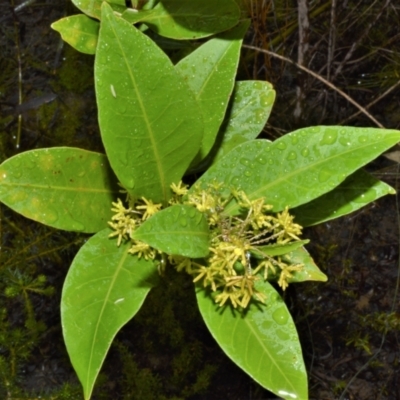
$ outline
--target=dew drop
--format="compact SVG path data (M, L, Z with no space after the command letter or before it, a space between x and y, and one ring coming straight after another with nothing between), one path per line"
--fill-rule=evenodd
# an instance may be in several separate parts
M249 161L249 160L245 158L241 158L240 161L241 164L245 166L248 166L250 162Z
M82 177L87 173L83 170L82 170L78 172L77 176L80 177Z
M32 160L26 160L26 163L25 161L24 166L28 169L34 169L36 167L36 163Z
M320 144L323 145L330 145L334 144L337 140L337 135L338 137L337 131L331 129L327 129L324 134L322 139L321 140Z
M257 90L263 90L264 88L264 82L260 81L254 81L253 86L254 89Z
M303 157L307 157L309 154L309 150L308 148L304 148L303 150L302 148L301 154Z
M128 179L124 180L123 185L128 189L133 189L135 185L135 182L133 178L126 178Z
M291 142L294 146L295 145L298 143L299 139L296 134L292 134L291 137Z
M275 332L276 336L281 340L285 340L283 341L289 340L290 336L288 333L280 329L276 329Z
M188 223L187 219L184 217L180 217L179 220L179 222L182 227L186 227Z
M272 313L272 317L277 324L282 325L286 324L286 323L288 319L288 313L285 307L279 307Z
M344 146L348 146L352 144L351 143L348 139L349 138L343 137L342 136L339 140L339 143Z
M237 177L233 177L231 180L231 184L233 185L237 185L240 181L240 178L236 176Z
M19 170L15 170L17 171L13 171L12 176L13 174L13 177L18 179L19 178L22 176L22 172Z
M368 139L368 137L363 135L359 137L358 140L360 143L366 143Z
M276 147L280 150L285 150L287 147L286 143L282 142L279 142Z
M297 159L297 153L294 151L290 151L287 157L287 160L293 160Z
M269 106L270 104L270 102L268 97L264 97L260 99L260 104L265 107Z
M246 170L244 173L244 174L246 177L250 177L252 174L253 173L249 170Z
M45 211L43 214L43 216L46 222L51 224L57 221L58 219L58 214L56 210L47 206Z
M193 218L197 215L196 210L195 208L191 208L189 211L189 217L192 218Z
M376 194L375 190L371 190L369 191L364 193L352 200L354 201L352 202L364 204L371 202L376 199Z
M265 165L267 161L265 158L266 157L260 156L257 158L257 160L260 164Z

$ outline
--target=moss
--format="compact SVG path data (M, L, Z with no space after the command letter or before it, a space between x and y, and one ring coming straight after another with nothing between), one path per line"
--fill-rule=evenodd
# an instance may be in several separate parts
M64 53L63 63L57 73L58 77L57 84L53 84L56 86L60 86L68 91L78 94L82 94L87 90L94 86L93 73L93 69L94 57L87 55L78 52L68 45L66 45Z

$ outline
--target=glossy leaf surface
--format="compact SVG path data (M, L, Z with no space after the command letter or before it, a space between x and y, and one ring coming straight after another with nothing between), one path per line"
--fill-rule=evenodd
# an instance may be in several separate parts
M119 180L133 197L143 197L166 204L171 195L170 184L179 181L197 152L200 144L203 132L202 118L198 110L198 106L190 89L177 72L168 57L147 37L125 21L115 16L109 6L104 2L103 14L95 63L95 78L100 128L102 137L110 163Z
M200 311L207 326L212 335L222 349L236 364L261 385L284 399L307 399L307 377L297 332L291 316L284 302L277 292L268 282L258 281L256 286L258 290L266 295L266 305L251 303L245 314L228 307L221 308L214 303L206 291L198 288L196 294Z
M291 213L296 216L296 222L304 226L309 226L317 224L346 215L359 209L387 194L395 194L395 190L387 184L376 179L366 172L361 170L350 175L347 179L334 189L310 202L295 208L291 210Z
M257 251L252 252L252 253L257 259L260 254L259 251L263 254L270 256L278 256L286 254L293 251L306 244L309 243L309 240L300 240L302 241L298 241L285 244L275 244L257 247Z
M200 162L209 152L214 144L219 128L224 118L230 96L233 90L235 77L240 54L241 46L244 34L248 28L248 21L245 21L230 31L208 41L179 62L176 66L177 70L188 83L194 93L202 111L204 120L204 134L201 146L200 152L196 157L195 161Z
M117 247L116 240L108 239L109 228L101 231L87 241L77 254L68 272L63 288L61 306L62 327L66 345L71 361L84 389L85 400L90 398L94 384L109 348L117 332L135 315L142 305L157 276L157 270L153 262L138 258L128 253L130 247L128 243Z
M105 228L112 215L111 208L111 202L118 196L118 188L116 184L116 179L109 165L106 157L102 154L75 148L63 147L56 148L32 150L17 155L5 161L0 167L0 200L14 210L28 218L59 229L92 233Z
M328 278L318 267L310 255L304 247L300 247L289 253L285 257L286 260L290 261L290 264L304 264L302 270L292 272L292 277L287 279L289 283L296 283L306 281L319 281L326 282ZM274 272L268 271L268 280L272 281L278 279L279 275L272 273Z
M99 27L99 23L86 16L86 15L81 14L63 18L51 24L52 28L60 33L63 40L82 53L91 54L95 54L97 44Z
M288 206L292 208L308 202L330 191L341 183L345 178L395 144L400 140L400 131L370 128L336 127L321 126L301 129L285 135L272 143L261 140L250 141L236 147L226 156L213 166L197 181L202 188L216 180L224 183L227 192L230 185L243 190L250 199L265 197L266 203L274 206L274 211L279 211ZM226 207L226 212L233 214L238 212L238 205L232 202Z
M162 0L151 10L137 13L129 9L123 14L123 18L132 23L143 22L160 35L176 39L190 39L188 40L203 38L229 29L238 23L240 15L240 11L237 3L233 0L203 1L205 0Z
M215 154L213 158L213 165L235 147L247 141L255 139L262 131L270 115L275 98L275 91L270 83L262 81L238 81L235 86L228 110L218 136L218 143Z
M133 234L133 238L140 240L159 250L169 254L187 256L185 257L199 258L207 256L209 252L209 231L208 224L204 215L195 208L187 205L174 205L157 213L143 223Z
M126 9L125 0L72 0L73 4L84 13L89 16L101 20L101 7L103 2L107 2L111 6L113 10L119 13L123 13Z

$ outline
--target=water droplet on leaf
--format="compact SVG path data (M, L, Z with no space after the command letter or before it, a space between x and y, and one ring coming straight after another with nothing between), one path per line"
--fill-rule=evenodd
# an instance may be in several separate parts
M309 150L308 148L304 148L301 152L301 153L303 157L307 157L309 154Z
M320 144L323 145L329 145L334 144L337 140L337 135L338 137L337 131L336 131L332 129L327 129L324 134L322 139L321 140Z
M244 158L241 158L240 161L241 164L245 166L248 166L249 164L249 160Z
M277 324L282 325L286 324L286 323L288 319L288 313L285 307L279 307L272 313L272 317Z
M276 147L280 150L285 150L287 147L286 143L282 142L279 142Z
M180 217L179 220L179 222L182 227L186 227L188 223L187 219L184 217Z
M259 156L257 159L257 161L261 164L265 165L267 161L263 156Z

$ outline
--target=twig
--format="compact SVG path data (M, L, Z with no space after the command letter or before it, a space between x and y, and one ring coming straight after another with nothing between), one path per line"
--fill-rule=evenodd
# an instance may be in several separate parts
M309 47L309 30L308 7L308 0L298 0L298 26L299 38L298 53L298 57L297 64L303 66L305 63ZM302 103L304 96L304 86L305 86L303 77L299 76L298 81L296 87L296 103L294 111L294 116L297 121L299 119L302 113Z
M274 52L249 45L243 45L243 47L249 49L267 54L271 56L287 62L306 72L312 76L319 80L332 89L338 93L357 108L380 128L384 128L384 126L378 121L363 107L357 102L344 92L333 84L311 70L305 67L298 64L292 60L288 58L275 53Z
M400 85L400 79L398 82L393 85L382 94L371 102L367 104L364 108L367 109L369 108L385 97L387 95ZM360 111L357 112L341 121L340 121L339 125L341 125L345 123L359 115L362 112Z
M328 43L328 49L327 70L327 78L328 82L330 80L331 70L331 66L333 61L336 41L336 27L335 23L336 17L336 0L332 0L331 10L330 27Z
M23 103L22 84L22 66L20 46L20 41L19 22L15 13L14 6L14 0L11 0L11 2L14 24L14 30L16 50L17 55L18 73L18 104L19 106ZM16 146L17 150L20 146L20 143L22 127L22 116L21 112L18 116L18 120L16 140Z
M382 14L385 8L387 8L390 3L391 0L386 0L385 4L383 5L381 9L377 14L374 20L368 24L366 28L357 41L354 42L342 61L340 63L334 73L333 78L334 79L340 74L342 70L344 65L349 61L353 54L356 49L368 34L373 25L375 24ZM376 1L372 4L375 5Z

